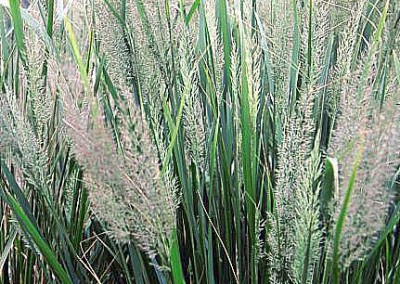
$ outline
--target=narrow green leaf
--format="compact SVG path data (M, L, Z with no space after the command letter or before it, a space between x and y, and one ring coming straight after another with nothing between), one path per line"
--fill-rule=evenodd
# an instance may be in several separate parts
M330 210L329 206L331 202L333 197L338 193L339 185L339 180L338 163L336 158L332 158L328 157L325 161L325 173L322 187L321 188L321 197L320 195L321 203L321 208L323 216L326 222L328 223Z
M20 224L29 237L31 237L33 241L49 264L53 269L55 273L60 279L62 283L71 284L73 283L70 277L67 272L63 269L62 265L58 262L57 258L49 246L36 229L27 216L24 211L20 206L16 199L11 195L5 192L4 194L5 200L14 212L18 219Z
M170 257L171 261L171 267L173 279L173 283L176 284L184 284L186 283L184 279L181 262L180 260L180 256L177 238L176 231L174 230L171 235L170 241L171 241Z
M28 70L29 68L28 64L27 53L24 36L23 27L23 23L21 13L20 4L19 0L10 0L9 2L10 8L10 12L12 20L16 42L16 43L21 60L25 69Z
M88 75L86 72L86 66L84 62L80 53L77 39L70 23L67 17L65 17L64 20L64 24L67 32L68 38L72 51L75 60L77 64L81 79L86 92L89 92L90 88Z
M17 231L14 226L13 226L8 234L8 239L6 244L4 247L0 257L0 271L3 271L3 268L5 263L14 244L14 241L17 235Z
M345 195L342 206L340 211L335 230L333 248L333 258L332 262L333 268L333 279L335 284L340 284L340 276L339 259L340 255L339 248L340 243L342 234L342 231L347 213L351 200L352 193L354 189L354 186L356 179L357 170L361 161L363 153L363 148L361 147L358 151L351 174Z
M386 0L386 3L380 17L377 29L375 32L374 39L375 42L377 42L381 39L383 31L385 27L386 18L387 18L390 1L391 0Z

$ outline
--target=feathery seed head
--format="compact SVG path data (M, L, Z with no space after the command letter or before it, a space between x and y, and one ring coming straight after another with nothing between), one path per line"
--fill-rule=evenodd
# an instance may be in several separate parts
M183 120L187 144L189 145L188 158L197 164L199 168L205 170L206 163L205 162L205 142L206 136L203 118L203 112L201 99L200 95L201 95L198 85L198 71L194 56L195 54L193 45L188 37L183 38L184 43L181 48L181 54L183 55L180 62L180 67L182 79L182 92L188 92L188 96L185 101L185 106Z
M357 172L355 186L343 228L341 244L342 262L347 267L352 261L363 259L374 242L374 237L384 226L387 215L392 194L388 185L400 162L400 132L399 107L395 105L396 97L388 97L381 108L376 100L370 83L362 83L361 78L342 86L343 92L340 103L341 109L341 114L337 122L337 126L331 143L332 147L331 154L339 158L339 162L341 178L339 194L336 198L336 221L343 202L346 188L349 182L357 151L362 147L363 152ZM370 77L367 82L373 82L374 72L372 67ZM362 90L358 89L360 85L364 85Z
M88 127L88 123L82 125L81 114L75 109L67 108L66 122L69 126L69 133L73 141L73 151L78 161L83 167L85 171L85 180L87 184L95 213L105 222L109 229L110 234L120 241L124 242L132 238L136 240L141 248L150 255L157 253L164 255L166 247L163 241L168 238L175 225L175 192L174 183L170 180L166 183L160 172L156 150L149 136L149 131L146 125L137 114L133 114L132 123L122 122L123 127L121 131L122 149L116 149L113 136L105 126L101 116L94 118L93 128Z
M21 169L26 178L32 183L40 187L44 186L46 183L46 175L45 170L48 159L44 150L41 146L40 140L38 139L30 122L25 119L25 117L14 96L8 92L7 92L0 97L0 153L7 152L10 150L14 161Z

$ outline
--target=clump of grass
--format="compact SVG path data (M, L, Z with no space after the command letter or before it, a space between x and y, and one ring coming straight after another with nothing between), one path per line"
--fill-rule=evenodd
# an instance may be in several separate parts
M62 7L52 1L35 1L26 9L16 1L0 3L0 210L3 216L0 225L0 282L131 283L351 283L400 282L398 223L400 218L398 197L400 124L399 117L400 55L399 1L283 0L147 1L81 0L73 7Z

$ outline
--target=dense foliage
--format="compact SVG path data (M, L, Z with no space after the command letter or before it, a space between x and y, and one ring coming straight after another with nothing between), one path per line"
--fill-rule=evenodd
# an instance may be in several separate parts
M31 0L0 0L0 213L0 283L370 283L400 283L400 2L396 0L97 0Z

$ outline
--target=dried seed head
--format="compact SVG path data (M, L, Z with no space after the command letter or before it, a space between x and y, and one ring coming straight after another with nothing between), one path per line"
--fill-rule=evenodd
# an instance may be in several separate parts
M164 241L168 238L175 225L175 208L176 204L174 182L160 175L157 153L152 141L149 136L149 131L145 123L134 113L132 124L122 120L121 139L122 149L117 149L111 131L105 126L101 117L94 118L93 127L89 128L87 123L81 123L88 120L75 109L68 108L66 122L69 126L69 133L73 141L73 151L78 161L85 171L85 181L88 187L94 211L105 222L110 234L118 241L124 242L134 238L142 249L150 255L157 253L166 256L166 247Z
M336 210L335 221L337 219L344 200L346 189L349 183L357 153L361 149L363 149L350 204L344 224L341 243L342 263L346 266L350 265L352 261L363 259L375 240L375 236L384 227L392 195L389 184L400 162L400 122L399 117L400 111L395 101L399 99L392 95L385 101L381 107L374 97L374 92L372 88L375 75L375 64L373 60L370 66L364 65L360 68L369 68L370 72L369 77L365 80L361 75L357 75L348 80L343 80L347 83L342 86L342 94L340 103L341 109L341 114L337 122L337 128L334 133L331 145L331 154L339 158L340 176L341 177L339 194L336 198Z
M7 92L0 97L0 153L2 153L10 151L14 162L18 165L29 182L40 187L44 186L46 183L46 175L45 170L47 162L47 157L45 151L41 146L40 140L38 138L35 134L34 129L21 110L14 96Z

